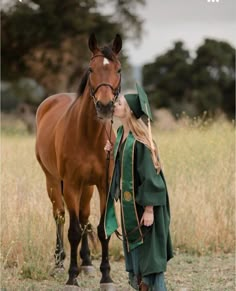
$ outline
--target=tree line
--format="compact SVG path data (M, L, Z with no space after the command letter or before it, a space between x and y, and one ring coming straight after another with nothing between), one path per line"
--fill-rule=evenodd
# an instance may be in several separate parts
M88 36L91 32L95 33L101 44L110 42L116 33L120 33L124 42L128 39L140 39L142 32L142 19L137 13L137 7L145 4L145 0L131 0L127 1L119 0L69 0L65 1L49 0L25 0L21 1L11 0L10 5L1 7L1 27L2 41L1 45L2 67L2 110L9 110L15 107L19 103L24 102L36 106L48 95L64 91L76 91L81 77L88 63L90 55L87 45ZM204 43L199 46L194 55L190 54L181 41L175 42L173 47L150 63L143 66L142 73L143 85L150 97L152 106L157 108L164 107L168 108L175 114L185 111L190 115L197 115L206 110L214 115L220 110L226 113L231 119L234 115L235 102L234 98L235 88L235 50L228 42L211 39L205 39ZM121 57L123 76L123 89L134 85L127 55L123 52ZM102 13L109 3L110 13Z
M165 53L159 56L151 63L145 64L142 70L143 82L154 107L158 108L163 107L169 108L174 115L179 114L184 111L191 116L195 116L201 114L206 110L212 117L222 111L230 118L234 118L235 110L235 50L228 42L211 39L205 39L203 44L199 45L193 57L181 41L175 42L174 46Z
M12 82L9 89L8 84L4 84L3 88L4 92L2 100L3 104L2 108L8 107L12 108L13 104L21 101L36 104L48 95L64 91L76 91L78 86L79 80L88 64L91 53L88 48L88 40L89 34L93 32L101 44L106 44L112 41L114 37L117 33L121 34L123 41L129 38L139 39L142 29L142 21L134 8L144 4L145 0L132 0L128 1L114 0L68 0L64 1L52 0L21 0L23 1L12 0L8 6L3 6L1 12L1 23L2 43L1 47L2 63L2 81ZM36 96L31 98L28 93L25 97L23 91L27 91L35 92L36 86L32 81L28 82L28 78L35 80L40 86L36 91ZM123 69L129 70L127 56L122 53L121 58ZM101 13L109 4L109 9L107 13ZM14 96L16 92L18 96L18 100Z

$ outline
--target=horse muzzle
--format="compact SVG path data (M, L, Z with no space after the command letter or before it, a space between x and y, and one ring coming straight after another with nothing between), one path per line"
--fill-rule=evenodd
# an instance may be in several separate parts
M100 101L96 101L95 106L97 113L98 117L102 119L107 119L112 117L114 110L114 103L115 102L111 101L106 104L104 104Z

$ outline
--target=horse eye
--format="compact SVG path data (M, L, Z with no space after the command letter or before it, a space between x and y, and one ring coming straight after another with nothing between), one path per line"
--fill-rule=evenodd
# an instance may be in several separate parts
M121 67L120 69L118 69L117 73L119 73L120 75L121 71Z
M90 66L88 70L91 74L93 71L93 70Z

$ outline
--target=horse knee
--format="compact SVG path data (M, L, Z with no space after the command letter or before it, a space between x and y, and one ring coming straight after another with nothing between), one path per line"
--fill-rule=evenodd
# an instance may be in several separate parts
M53 212L54 218L56 222L57 226L59 224L65 224L65 212L63 208L63 210L55 209Z

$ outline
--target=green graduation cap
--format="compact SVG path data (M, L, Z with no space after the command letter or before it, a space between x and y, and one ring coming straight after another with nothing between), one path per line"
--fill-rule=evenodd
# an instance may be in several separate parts
M152 116L149 103L148 98L143 88L136 83L137 93L138 94L125 94L124 96L130 108L134 114L137 119L144 115L144 114L152 120Z

